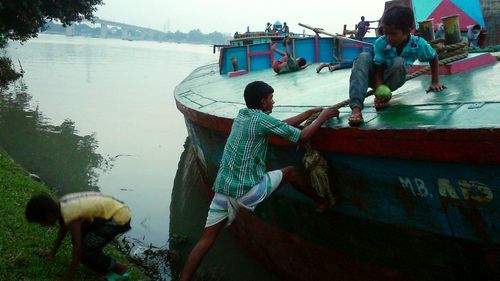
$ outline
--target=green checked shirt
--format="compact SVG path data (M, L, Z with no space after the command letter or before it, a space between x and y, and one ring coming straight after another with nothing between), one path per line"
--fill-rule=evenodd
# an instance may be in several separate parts
M268 135L274 135L279 136L293 142L298 142L301 132L301 130L285 123L269 115L258 109L250 109L246 108L240 110L233 123L231 132L227 140L219 169L214 185L214 191L237 199L249 191L252 187L260 182L266 171L266 156L268 144Z

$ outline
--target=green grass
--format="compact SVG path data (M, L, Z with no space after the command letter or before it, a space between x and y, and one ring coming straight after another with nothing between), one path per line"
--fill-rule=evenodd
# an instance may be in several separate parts
M53 194L50 189L26 176L21 169L7 158L0 148L0 276L0 280L53 280L64 275L70 261L71 251L69 234L53 260L47 260L37 256L38 252L50 250L57 234L57 227L48 228L35 224L30 224L25 220L24 213L26 203L32 195L43 192ZM77 280L101 280L99 276L81 265L77 275ZM135 266L129 263L130 280L149 280L142 272ZM126 257L117 251L114 245L108 245L106 251L122 262L126 262Z

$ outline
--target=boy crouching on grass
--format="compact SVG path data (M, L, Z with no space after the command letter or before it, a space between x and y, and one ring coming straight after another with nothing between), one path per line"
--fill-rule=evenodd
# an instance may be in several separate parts
M118 235L130 230L131 212L127 206L112 197L96 192L71 193L63 197L58 201L45 194L37 195L31 198L27 205L25 214L27 220L45 226L51 226L58 222L60 227L55 244L49 252L40 255L51 260L56 254L68 231L72 234L72 258L65 278L60 280L75 280L76 272L80 262L90 269L102 275L108 280L124 280L128 278L127 265L118 263L111 257L103 253L103 248Z
M268 136L272 135L281 137L294 143L308 141L326 120L339 115L338 109L329 108L313 108L298 115L282 121L270 116L273 108L273 88L264 82L256 81L247 85L244 91L244 97L247 107L240 110L233 123L231 131L226 143L217 176L213 187L215 194L210 205L204 231L200 239L188 257L180 277L180 281L187 281L191 279L205 255L213 244L219 232L233 221L240 207L253 211L258 204L269 197L280 185L289 183L299 191L313 200L318 211L324 211L328 206L328 202L317 195L308 182L306 175L292 166L266 172L266 158L268 143ZM302 130L296 127L306 120L313 114L320 112L316 120Z

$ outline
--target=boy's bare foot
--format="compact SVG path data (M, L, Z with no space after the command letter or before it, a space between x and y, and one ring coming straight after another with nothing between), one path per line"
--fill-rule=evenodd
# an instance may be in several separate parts
M332 72L340 68L340 64L336 64L334 65L330 65L329 67L329 71Z
M322 213L326 211L330 206L330 205L327 199L323 198L321 198L321 200L316 202L315 205L315 211L319 213Z
M116 263L112 271L117 274L122 275L127 272L128 268L128 266L126 264Z
M351 115L348 120L351 127L356 127L360 125L364 122L364 120L362 116L361 109L357 107L353 107Z

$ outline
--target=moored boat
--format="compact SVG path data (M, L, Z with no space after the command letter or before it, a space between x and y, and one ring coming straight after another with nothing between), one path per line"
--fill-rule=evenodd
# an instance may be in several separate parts
M340 119L328 121L311 142L328 162L331 187L339 202L325 214L319 215L313 211L311 202L291 188L283 188L257 209L255 215L243 213L231 228L234 234L267 265L287 280L465 280L477 277L491 279L498 274L500 258L500 124L500 97L496 92L500 85L500 66L490 53L478 53L440 67L441 82L449 88L443 92L426 94L425 90L430 78L426 74L409 81L396 92L389 107L378 112L368 98L364 108L365 124L359 128L351 128L348 124L349 108L340 108ZM262 80L274 87L276 104L272 115L283 120L309 108L330 106L348 98L349 69L317 74L313 69L277 76L270 68L274 56L269 43L223 48L219 63L201 67L192 72L175 90L176 106L184 114L187 128L208 188L214 180L233 118L244 105L242 90L251 81ZM354 59L365 47L365 43L344 39L314 36L292 40L292 54L313 62ZM305 150L279 139L272 137L268 158L269 169L300 164ZM426 63L416 63L414 70L422 68ZM230 75L241 70L243 75Z

